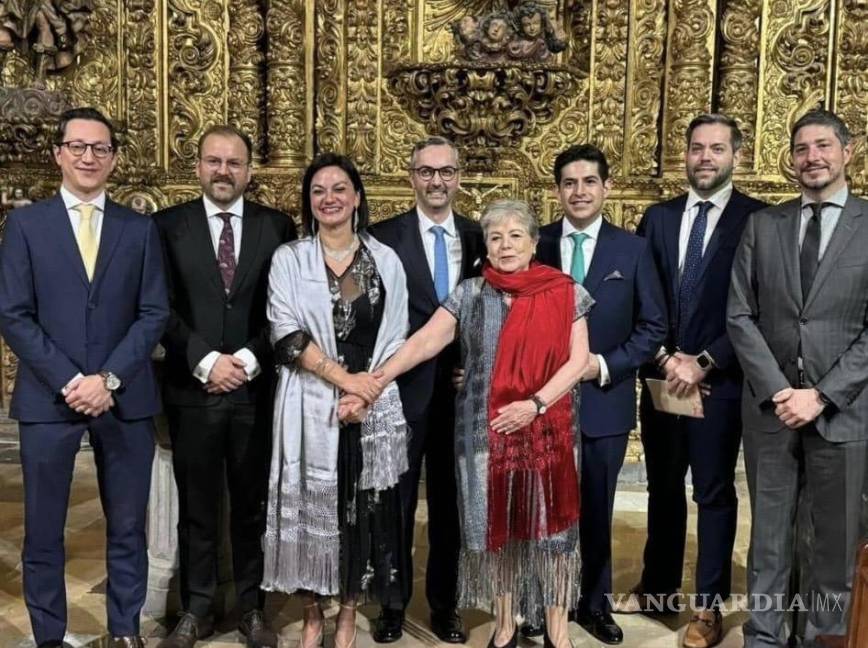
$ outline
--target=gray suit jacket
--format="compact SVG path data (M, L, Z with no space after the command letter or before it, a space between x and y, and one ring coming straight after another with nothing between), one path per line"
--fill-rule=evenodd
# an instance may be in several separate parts
M797 356L801 341L806 383L820 390L832 402L815 423L819 432L827 441L838 442L868 439L868 319L868 202L850 193L817 272L811 290L803 304L800 285L798 246L800 199L758 211L751 215L735 257L728 304L728 332L745 375L742 408L745 427L770 432L783 428L769 399L782 388L798 386Z

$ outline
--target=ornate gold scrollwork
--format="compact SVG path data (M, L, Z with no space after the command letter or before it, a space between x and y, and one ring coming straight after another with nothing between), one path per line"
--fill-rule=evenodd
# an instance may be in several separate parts
M450 138L465 151L468 170L492 170L501 149L518 146L522 139L542 124L551 122L572 92L577 80L571 71L562 67L533 64L502 66L477 64L472 66L454 66L448 65L399 67L389 74L389 87L393 95L417 118L428 123L430 130Z

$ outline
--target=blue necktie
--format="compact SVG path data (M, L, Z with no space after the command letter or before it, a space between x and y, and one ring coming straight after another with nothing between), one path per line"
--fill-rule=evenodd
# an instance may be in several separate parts
M589 236L588 234L576 232L570 234L573 244L573 252L571 264L570 274L577 283L583 284L585 277L585 262L583 248L583 243Z
M434 254L434 281L435 291L439 302L443 302L448 297L449 289L448 257L445 239L446 230L441 226L434 226L430 230L435 235Z
M678 329L678 344L683 343L686 331L691 302L693 298L703 254L703 243L708 221L707 215L713 203L705 201L698 204L698 213L690 231L679 288Z

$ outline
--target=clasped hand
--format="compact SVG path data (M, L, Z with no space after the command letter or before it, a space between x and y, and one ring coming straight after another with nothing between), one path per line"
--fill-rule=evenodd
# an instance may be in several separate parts
M227 354L220 354L213 366L209 374L207 383L204 386L205 391L211 394L227 393L233 391L248 381L245 369L246 363L238 357Z
M696 356L677 352L666 361L662 368L666 377L667 389L670 393L682 398L690 395L694 390L699 389L703 395L708 395L709 389L707 385L702 383L708 372L700 368L696 361Z
M96 417L102 415L115 404L110 390L106 389L104 379L99 375L89 375L81 378L70 386L65 395L65 401L70 408L79 413L87 416Z
M384 374L381 370L377 370L372 373L366 372L361 372L348 374L341 382L338 386L345 394L355 395L364 400L366 404L371 404L377 399L385 386L381 381Z
M498 416L491 421L491 427L495 432L503 434L511 434L530 424L537 415L537 406L532 400L515 401L498 409Z
M819 392L813 388L796 389L792 388L785 388L774 395L772 400L775 404L775 413L781 421L790 429L795 429L803 426L815 420L822 412L826 404L820 399Z

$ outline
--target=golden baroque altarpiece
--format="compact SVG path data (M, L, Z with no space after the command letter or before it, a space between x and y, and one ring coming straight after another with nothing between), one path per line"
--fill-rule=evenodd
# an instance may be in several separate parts
M795 193L788 171L788 130L795 119L811 107L824 106L840 113L857 137L857 153L850 167L852 184L863 194L868 186L868 162L864 145L868 112L868 0L540 0L567 35L568 49L543 63L497 69L456 63L451 25L467 15L515 7L510 0L78 0L90 10L85 28L77 33L76 61L63 69L47 70L16 49L0 52L0 186L5 206L15 193L36 201L55 191L58 177L47 153L50 134L42 113L73 105L95 105L120 126L123 144L111 191L115 199L150 212L199 194L193 171L198 136L212 123L229 121L252 135L255 143L255 179L250 191L254 198L297 214L302 169L316 152L333 149L350 155L362 169L375 220L405 209L413 200L405 174L411 144L428 134L462 135L468 143L478 131L496 135L475 140L458 205L459 211L475 216L493 198L511 196L527 199L546 222L558 216L551 190L551 167L557 151L574 142L590 141L605 150L613 169L614 187L606 208L609 219L632 228L648 205L683 190L683 131L693 115L709 109L725 112L739 119L747 137L735 181L748 192L776 201ZM4 348L0 388L5 402L14 379L14 357Z

